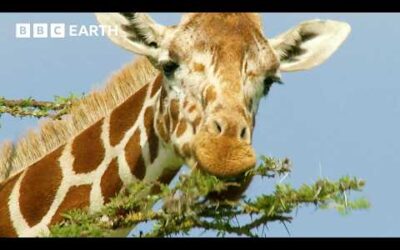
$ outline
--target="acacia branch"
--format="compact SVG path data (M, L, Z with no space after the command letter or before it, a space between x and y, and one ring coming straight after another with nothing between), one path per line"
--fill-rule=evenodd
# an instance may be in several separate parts
M47 101L37 101L34 99L26 99L12 100L8 100L4 98L0 98L0 104L7 107L12 108L19 106L17 107L27 107L29 106L35 108L41 108L41 109L45 108L49 108L54 110L58 110L63 108L64 105L58 104L53 103L55 102Z
M139 182L128 188L105 206L103 210L95 214L88 214L83 211L77 210L67 213L65 221L58 225L51 227L51 235L59 237L90 236L106 236L115 235L116 230L123 228L131 228L141 223L153 223L153 228L144 234L140 233L137 237L163 237L182 234L187 234L194 228L216 231L218 235L232 234L253 237L259 236L255 231L260 227L272 222L278 221L283 223L292 221L291 211L305 205L315 205L319 208L335 208L342 213L348 213L353 210L369 208L369 203L364 199L350 200L342 195L345 191L361 191L365 183L357 178L344 177L336 181L321 179L310 185L304 185L296 189L287 184L278 184L272 194L263 194L250 200L245 196L235 202L224 200L207 199L210 193L220 192L233 185L196 170L189 175L181 175L175 186L170 187L157 183L151 183ZM265 177L276 175L287 174L290 168L287 159L280 160L269 157L263 157L263 163L247 173L248 177L260 176ZM153 185L160 185L162 192L156 195L137 195L148 189ZM246 216L251 218L250 222L238 226L236 216ZM158 200L163 203L162 208L155 211L152 207Z
M0 97L0 114L9 114L15 117L33 117L37 118L48 117L52 119L60 119L64 115L68 113L74 101L76 101L79 97L71 94L71 95L65 98L63 97L56 96L54 101L38 101L32 98L12 100Z

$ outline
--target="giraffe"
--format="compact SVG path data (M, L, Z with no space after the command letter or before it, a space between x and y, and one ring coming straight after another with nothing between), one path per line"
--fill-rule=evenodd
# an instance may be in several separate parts
M74 104L69 115L58 121L44 120L37 131L30 131L16 143L4 142L0 152L0 237L34 237L48 235L50 226L62 220L62 213L73 208L86 208L91 212L98 211L125 186L136 181L159 181L168 184L183 165L210 173L220 178L239 178L247 170L255 166L257 157L251 144L258 106L261 98L267 95L271 86L280 80L280 72L290 72L310 69L322 63L332 55L347 37L351 29L347 23L330 20L312 20L303 22L276 37L269 39L263 34L262 20L258 14L248 13L206 13L184 14L179 24L172 26L162 26L145 13L96 13L97 21L105 27L113 28L118 27L118 32L107 32L110 40L119 46L138 55L138 59L128 64L110 78L104 89L96 90ZM243 192L248 184L237 192Z

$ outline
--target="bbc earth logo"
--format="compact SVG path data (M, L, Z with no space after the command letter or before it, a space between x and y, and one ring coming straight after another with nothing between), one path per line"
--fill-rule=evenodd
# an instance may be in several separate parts
M55 38L78 37L94 37L107 36L113 35L117 36L119 32L117 26L96 25L67 25L63 23L17 23L15 27L15 34L16 38Z

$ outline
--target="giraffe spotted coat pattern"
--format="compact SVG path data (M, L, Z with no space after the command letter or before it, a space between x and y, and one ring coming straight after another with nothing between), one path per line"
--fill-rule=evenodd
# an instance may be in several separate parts
M87 209L91 212L98 211L125 186L136 181L158 181L169 184L183 164L209 173L221 178L239 177L247 170L255 166L256 158L251 142L255 125L255 118L260 100L268 91L273 83L279 80L281 73L310 69L324 62L343 43L350 31L350 26L343 22L328 20L313 20L304 22L274 38L268 39L263 33L261 16L251 13L205 13L185 14L178 25L168 27L155 23L148 15L141 13L98 13L97 20L106 27L117 27L119 32L107 32L111 41L125 49L141 56L112 76L103 90L94 91L73 105L70 113L60 121L43 120L38 131L31 131L16 143L4 142L0 150L0 237L45 236L49 234L49 226L61 221L63 212L77 208ZM236 199L250 184L245 182L242 187L221 193L219 198L230 197ZM158 192L153 188L148 192Z

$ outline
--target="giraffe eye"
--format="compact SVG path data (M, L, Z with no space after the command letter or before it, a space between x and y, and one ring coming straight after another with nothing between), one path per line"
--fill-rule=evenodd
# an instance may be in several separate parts
M283 83L279 77L275 76L270 76L264 79L264 86L263 95L266 96L268 94L269 90L273 83L277 83L281 84Z
M177 63L173 62L169 62L165 64L162 67L163 72L165 76L170 77L171 77L179 66Z

